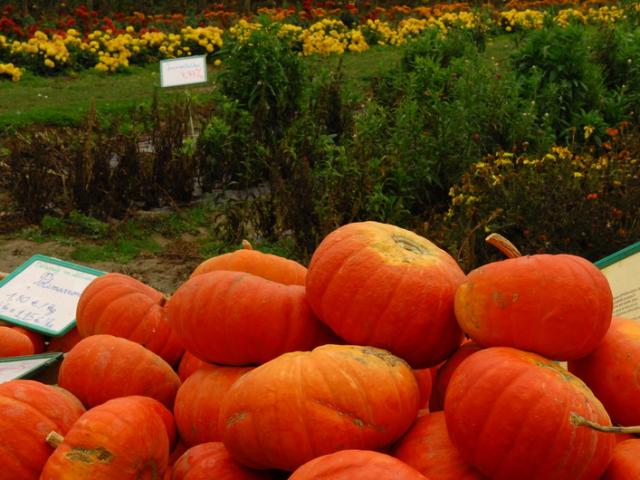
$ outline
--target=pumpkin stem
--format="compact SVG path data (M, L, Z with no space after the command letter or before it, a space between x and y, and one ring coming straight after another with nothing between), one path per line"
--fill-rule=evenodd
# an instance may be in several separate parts
M522 256L522 254L508 239L501 235L497 233L492 233L485 238L486 242L499 249L503 254L509 258L517 258Z
M55 449L59 447L63 442L64 441L64 437L62 435L55 431L51 431L46 437L45 439L46 443L50 445L51 447Z
M244 239L242 241L242 248L248 250L253 250L253 248L251 244L248 240Z
M621 426L604 426L591 421L579 415L572 411L570 415L570 420L573 425L580 426L585 426L595 430L607 433L640 434L640 426L623 427Z

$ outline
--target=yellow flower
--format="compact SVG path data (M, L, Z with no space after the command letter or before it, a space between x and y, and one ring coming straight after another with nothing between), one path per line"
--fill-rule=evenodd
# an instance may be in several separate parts
M44 61L44 65L48 67L49 68L55 68L55 64L51 59L47 58Z
M222 63L223 62L219 59L217 59L214 61L214 65L216 66L220 66Z
M576 178L582 178L584 176L583 173L579 172L575 171L577 172L573 172L573 177Z
M587 125L583 127L584 129L584 138L585 140L589 139L589 138L595 130L595 127L591 125Z

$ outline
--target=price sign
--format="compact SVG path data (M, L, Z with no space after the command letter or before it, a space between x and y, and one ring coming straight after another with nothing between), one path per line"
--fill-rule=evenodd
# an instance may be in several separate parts
M42 255L35 255L0 282L0 319L52 336L63 335L75 325L75 316L77 304L81 294L91 281L104 274L104 272Z
M52 352L43 354L27 356L0 358L0 383L2 383L20 378L28 377L34 374L38 371L53 364L61 359L63 354L59 352Z
M595 265L599 267L608 280L614 297L614 306L613 315L638 320L640 321L640 241L630 246L596 262Z
M194 84L207 82L207 76L206 55L194 56L163 60L160 63L161 87L169 87Z

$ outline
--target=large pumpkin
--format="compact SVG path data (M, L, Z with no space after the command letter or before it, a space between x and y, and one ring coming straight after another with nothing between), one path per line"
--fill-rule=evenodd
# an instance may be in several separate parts
M220 441L222 437L218 431L218 421L220 406L224 397L235 381L252 368L246 367L229 367L206 365L195 372L185 380L178 390L175 401L174 410L175 418L181 439L188 445L192 446L207 442Z
M19 330L5 326L0 326L0 357L9 357L31 355L35 353L34 345L30 338Z
M59 370L58 383L75 395L88 407L97 405L114 398L131 395L142 395L154 398L171 409L180 383L179 377L163 359L139 344L126 339L109 335L93 335L82 340L65 355Z
M610 420L603 406L582 381L555 363L536 354L505 347L493 347L476 352L459 365L450 380L445 399L445 414L448 432L453 443L458 449L463 459L494 480L596 480L602 475L611 457L615 437L575 424L574 417L578 415L602 425L610 425Z
M594 351L585 357L569 362L569 370L584 381L604 405L614 422L625 425L640 425L640 322L634 320L619 318L614 318L609 329L602 342Z
M614 450L612 459L602 479L603 480L625 480L640 479L640 439L631 439L617 444Z
M150 407L149 402L159 403L145 397L132 396L113 399L88 411L79 418L47 461L41 475L40 480L119 480L160 479L168 466L169 444L165 423L154 407ZM158 404L158 408L165 408Z
M419 472L410 466L394 457L376 451L360 450L344 450L318 457L306 463L300 467L290 476L289 480L388 480L429 480Z
M93 280L83 292L78 302L76 315L78 331L82 337L99 334L107 334L125 338L139 343L158 355L172 365L177 363L184 350L167 322L164 306L166 300L163 294L131 277L117 273L110 273Z
M462 336L453 313L453 298L455 290L464 278L463 272L452 257L428 240L414 233L395 226L374 222L362 222L345 225L330 233L320 244L313 254L307 276L307 295L313 311L341 337L353 344L370 345L386 349L404 359L415 368L433 366L448 357L461 342Z
M199 369L205 366L211 365L211 364L200 359L186 350L180 361L177 371L178 375L183 382L190 376L194 373Z
M0 430L2 434L0 441L0 480L37 480L44 465L53 450L45 441L47 434L54 429L64 435L85 411L80 401L68 392L62 389L30 380L15 380L0 384Z
M275 468L291 471L317 456L344 449L377 449L388 445L402 435L416 418L419 404L419 393L415 378L409 366L402 360L381 349L346 345L326 345L309 352L294 352L283 355L243 375L226 394L220 410L219 427L225 445L236 460L250 467L264 469Z
M451 442L447 430L444 412L439 411L421 416L402 439L395 444L392 455L419 471L430 480L480 480L486 478L468 463L463 460L458 451Z
M548 358L559 360L568 360L582 357L593 351L603 338L610 324L612 313L612 294L606 278L594 265L585 259L574 255L551 255L543 254L520 257L514 252L512 258L487 264L470 272L457 291L455 297L455 314L460 325L467 335L483 346L507 346L538 353Z
M224 446L221 442L209 442L200 444L187 450L174 464L172 474L169 478L173 480L261 480L272 478L268 473L252 470L239 464L233 460Z
M205 361L229 365L243 365L263 363L285 352L310 349L330 341L332 334L328 328L316 319L308 305L304 287L297 285L284 285L248 273L231 271L216 271L192 277L179 288L168 302L166 308L172 326L188 351Z
M243 249L219 255L204 261L194 271L191 276L222 270L246 272L279 283L287 285L305 285L307 269L297 262L280 256L260 252L253 249L248 241L243 241Z

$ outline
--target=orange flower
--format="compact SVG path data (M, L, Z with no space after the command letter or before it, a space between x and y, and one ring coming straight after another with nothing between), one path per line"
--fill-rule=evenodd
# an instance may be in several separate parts
M606 132L609 136L614 137L618 135L619 135L619 130L615 128L609 127L606 130Z
M598 198L598 194L596 193L589 193L586 197L587 200L596 200Z

